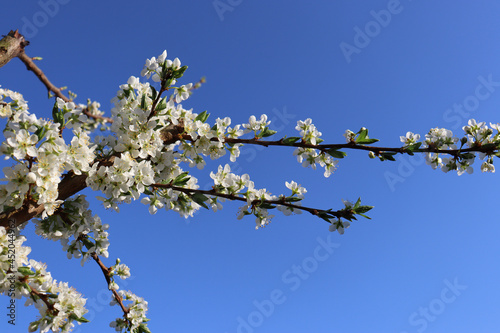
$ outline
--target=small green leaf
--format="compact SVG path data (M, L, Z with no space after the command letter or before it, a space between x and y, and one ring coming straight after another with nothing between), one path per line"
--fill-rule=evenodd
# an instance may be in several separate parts
M363 144L371 144L379 141L378 139L374 139L366 138L361 140L357 139L356 142L356 143Z
M327 153L333 157L336 158L341 159L348 155L344 152L343 151L339 151L336 149L328 149L330 150L326 150L326 154Z
M360 206L356 208L355 207L354 211L356 214L365 213L369 211L374 207L372 206Z
M414 150L419 149L419 147L423 144L420 142L416 142L418 143L412 144L406 147L406 150L409 151L413 152Z
M88 250L89 249L90 249L96 245L87 238L83 238L82 241L82 242Z
M73 313L72 312L69 316L70 319L75 320L79 322L84 323L90 322L90 321L83 317L79 317L75 314Z
M365 128L361 128L358 132L358 137L357 135L356 142L358 143L368 137L368 130Z
M200 193L196 192L194 194L190 196L194 202L207 209L209 209L209 208L205 202L208 200L208 197Z
M28 283L24 282L26 283L23 283L22 285L27 291L31 293L32 291L32 290ZM40 299L38 295L34 294L30 294L36 303L37 299Z
M359 215L365 218L370 219L371 219L371 218L363 214L359 213L358 215Z
M174 72L172 76L173 76L173 78L177 79L183 76L185 71L187 70L188 66L182 66L181 68L175 71Z
M208 111L204 111L198 115L195 119L195 121L198 120L204 123L208 118L210 114L208 113L206 112Z
M165 97L157 104L156 109L156 111L160 111L166 109L167 105L166 101L166 97Z
M47 128L44 126L38 126L38 128L36 132L35 131L35 135L37 135L38 139L38 141L41 141L44 137L47 131Z
M268 137L273 135L278 132L277 131L271 130L267 127L265 127L263 131L261 131L257 137L260 138L264 137Z
M54 123L58 123L62 126L60 127L64 126L64 115L63 111L59 109L57 103L57 99L53 107L52 114L54 122Z
M153 101L156 100L158 93L156 89L152 86L150 86L150 87L152 91L151 98Z
M396 153L388 152L382 152L381 155L381 160L385 160L396 161L394 157L392 156L396 155Z
M273 205L268 203L263 202L259 205L257 205L261 208L266 209L273 209L277 207Z
M151 332L148 327L144 324L140 324L138 330L139 328L139 333L151 333Z
M143 94L141 100L140 108L143 110L146 110L147 105L146 100L146 96L147 95Z
M301 137L288 137L290 138L286 138L282 139L282 143L286 145L291 145L295 143L300 140L301 140Z
M24 275L35 275L35 271L34 273L29 267L18 267L18 272L19 272Z
M285 202L297 202L303 200L300 198L292 196L289 196L285 198Z
M358 208L361 202L361 198L358 198L358 199L355 204L353 208L354 209Z
M186 185L190 178L190 176L188 176L188 172L185 172L179 175L173 180L172 184L176 186L182 186Z
M322 211L318 213L317 216L328 222L332 222L329 220L334 217L332 216L326 212L324 211Z

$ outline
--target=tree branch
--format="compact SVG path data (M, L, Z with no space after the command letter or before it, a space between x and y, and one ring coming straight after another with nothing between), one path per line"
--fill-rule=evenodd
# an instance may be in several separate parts
M17 31L19 30L13 31L12 30L0 40L0 68L6 64L13 58L18 56L24 53L24 47L30 43L25 40L23 36Z
M280 205L300 210L306 211L315 216L323 212L329 212L327 213L334 216L337 218L341 218L350 219L354 216L353 212L344 209L336 211L312 208L294 204L287 202L283 199L273 200L268 200L256 199L250 202L251 206L255 206L261 203L264 203L274 205ZM235 194L230 194L220 193L214 190L205 190L193 189L185 188L168 184L151 184L150 186L154 188L170 188L173 190L188 194L197 193L219 197L234 201L238 201L247 202L246 198L238 196Z
M106 267L95 252L94 251L91 255L91 256L101 269L101 271L102 271L108 286L108 290L111 282L110 272L110 268ZM115 299L120 306L124 314L124 318L130 325L130 321L127 319L126 315L128 314L129 310L124 306L123 302L123 298L118 294L116 290L112 289L111 290L113 295Z
M13 226L8 222L13 220L15 227L19 226L42 213L45 209L43 204L39 205L32 201L28 201L21 207L17 209L12 209L6 212L0 213L0 227L5 227L7 231ZM58 200L64 200L79 192L87 187L86 180L88 176L84 174L76 175L71 172L64 175L62 180L58 186ZM115 157L112 156L108 158L97 162L101 165L112 165Z

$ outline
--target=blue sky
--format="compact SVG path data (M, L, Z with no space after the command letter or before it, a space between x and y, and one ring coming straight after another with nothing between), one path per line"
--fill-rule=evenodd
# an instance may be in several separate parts
M350 150L334 175L325 180L320 170L302 169L289 149L244 147L234 170L249 174L258 187L265 187L274 194L286 192L285 181L295 180L308 189L304 206L342 209L342 199L357 200L376 207L369 213L373 220L358 220L342 235L329 233L327 223L306 213L288 218L278 212L269 227L255 231L254 218L236 219L238 203L225 203L222 212L202 211L187 220L164 210L153 216L138 202L122 207L120 214L104 210L89 189L84 191L93 204L93 211L110 225L110 259L105 263L111 265L117 256L131 268L132 279L120 285L149 301L150 329L154 332L201 332L242 333L291 332L345 333L383 332L497 332L500 321L499 255L497 202L498 175L480 173L477 161L474 175L458 175L430 169L420 157L400 156L395 163L368 159L367 154ZM409 131L424 135L432 127L446 127L459 134L469 118L497 123L500 101L499 24L500 5L494 1L448 1L437 3L423 0L379 1L193 1L96 1L44 0L37 2L5 2L0 13L2 33L19 28L31 42L26 54L43 57L39 65L56 85L67 87L78 94L77 102L96 99L109 114L111 98L130 75L138 76L146 58L157 56L166 48L170 59L177 57L189 68L181 83L195 82L204 75L208 82L185 103L185 108L211 112L211 120L229 115L235 123L247 122L249 115L268 114L277 137L296 135L295 121L312 118L327 143L343 143L345 129L356 131L363 126L385 146L400 146L399 137ZM82 269L78 260L69 261L58 243L38 239L30 225L24 231L33 250L31 258L46 262L55 279L68 282L88 298L91 323L79 327L80 332L107 332L109 322L121 315L119 308L105 305L109 296L99 267L89 261ZM23 93L32 113L50 118L53 101L48 99L44 86L16 59L0 69L0 86ZM18 306L18 323L13 330L1 316L0 331L24 332L37 310ZM195 172L202 186L209 187L208 174L219 164L210 162L202 173Z

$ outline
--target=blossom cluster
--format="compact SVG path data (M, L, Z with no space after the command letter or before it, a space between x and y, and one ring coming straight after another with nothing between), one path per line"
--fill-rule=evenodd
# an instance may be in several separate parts
M315 171L317 162L321 167L325 167L324 176L328 177L335 171L338 160L334 160L331 156L323 151L319 152L317 149L311 148L305 148L299 147L293 152L297 157L297 161L302 164L303 167L312 167ZM313 145L317 145L323 141L320 137L322 133L318 131L310 118L309 118L304 121L298 121L297 124L296 129L299 133L304 143Z
M294 214L301 214L300 208L294 207L286 204L294 201L295 206L300 206L300 200L304 199L304 194L308 191L294 181L285 183L286 187L293 192L290 196L281 195L277 196L273 195L265 189L256 189L253 181L251 181L249 175L245 174L241 176L231 173L230 165L228 163L223 167L219 165L217 173L211 172L210 175L214 182L214 190L216 194L210 199L210 203L214 211L222 209L222 205L217 200L217 194L226 194L234 197L245 198L246 204L239 208L238 219L242 219L246 215L254 215L256 218L256 229L269 224L274 215L269 214L269 210L276 208L287 216ZM219 200L224 200L224 197Z
M24 236L14 236L6 232L5 228L0 227L0 293L5 294L17 299L25 297L27 306L33 304L39 310L40 318L30 324L29 331L33 332L37 330L41 332L53 331L69 332L74 326L74 322L84 322L87 320L82 316L88 311L84 308L86 301L82 295L65 283L56 281L46 269L46 265L26 257L32 250L28 247L22 245L25 240Z
M129 291L121 290L117 292L124 301L131 302L125 307L127 308L126 319L122 317L121 318L117 318L112 322L110 323L110 327L114 327L116 332L135 332L137 328L142 327L141 332L148 332L147 328L145 327L148 320L146 317L146 313L148 309L148 302ZM118 305L116 299L113 299L109 305Z
M82 267L86 261L90 259L92 253L108 258L109 243L107 230L110 226L107 224L102 224L101 219L96 215L92 215L89 205L84 195L79 195L73 198L68 199L62 204L57 213L44 219L34 219L36 227L35 232L42 237L56 241L59 240L67 254L68 259L75 258L81 258Z
M3 168L6 184L0 184L0 209L20 208L28 197L33 198L36 203L45 205L44 217L51 215L62 202L58 197L58 186L64 172L71 172L81 174L90 170L90 165L95 159L94 148L90 141L89 132L79 125L87 121L86 116L82 114L82 107L77 108L73 102L66 103L58 99L54 107L53 113L58 122L54 122L38 118L27 111L28 107L22 96L17 93L4 89L0 89L0 116L8 119L4 133L6 139L0 146L0 151L6 159L12 159L18 163L13 166ZM73 136L70 142L66 142L60 134L61 128L65 126L72 127ZM76 121L71 115L79 114Z
M420 135L409 132L405 136L401 136L401 142L403 142L405 147L415 147L416 145L434 150L459 150L459 153L454 154L450 157L442 157L443 153L429 152L425 152L426 163L430 165L433 169L441 168L442 171L447 172L452 170L456 170L459 176L466 172L470 174L473 173L473 164L476 157L475 153L462 150L491 146L490 152L478 152L479 159L484 160L480 168L482 172L495 172L495 168L493 164L493 158L496 154L495 149L500 142L500 124L496 124L490 123L491 129L483 122L477 123L475 119L470 119L467 126L464 126L463 129L466 135L460 139L454 136L451 130L440 128L433 128L425 135L425 139L422 143L418 142ZM497 133L493 135L493 128ZM460 147L456 146L460 143Z

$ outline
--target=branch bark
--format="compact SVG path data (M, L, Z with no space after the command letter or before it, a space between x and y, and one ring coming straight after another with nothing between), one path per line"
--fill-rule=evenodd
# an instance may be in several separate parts
M40 205L34 202L25 202L22 207L16 209L12 209L6 212L0 214L0 227L5 227L8 231L14 224L16 228L33 218L41 214L44 210L44 204ZM58 200L64 200L79 192L87 187L86 180L88 176L84 174L80 175L76 175L72 173L64 174L64 177L58 186ZM116 157L112 156L104 161L99 161L100 165L112 165ZM9 223L10 220L14 223Z
M19 30L13 31L12 30L0 40L0 67L1 67L8 63L11 59L16 57L23 53L24 53L24 47L28 45L30 41L26 41L22 35L17 31Z

